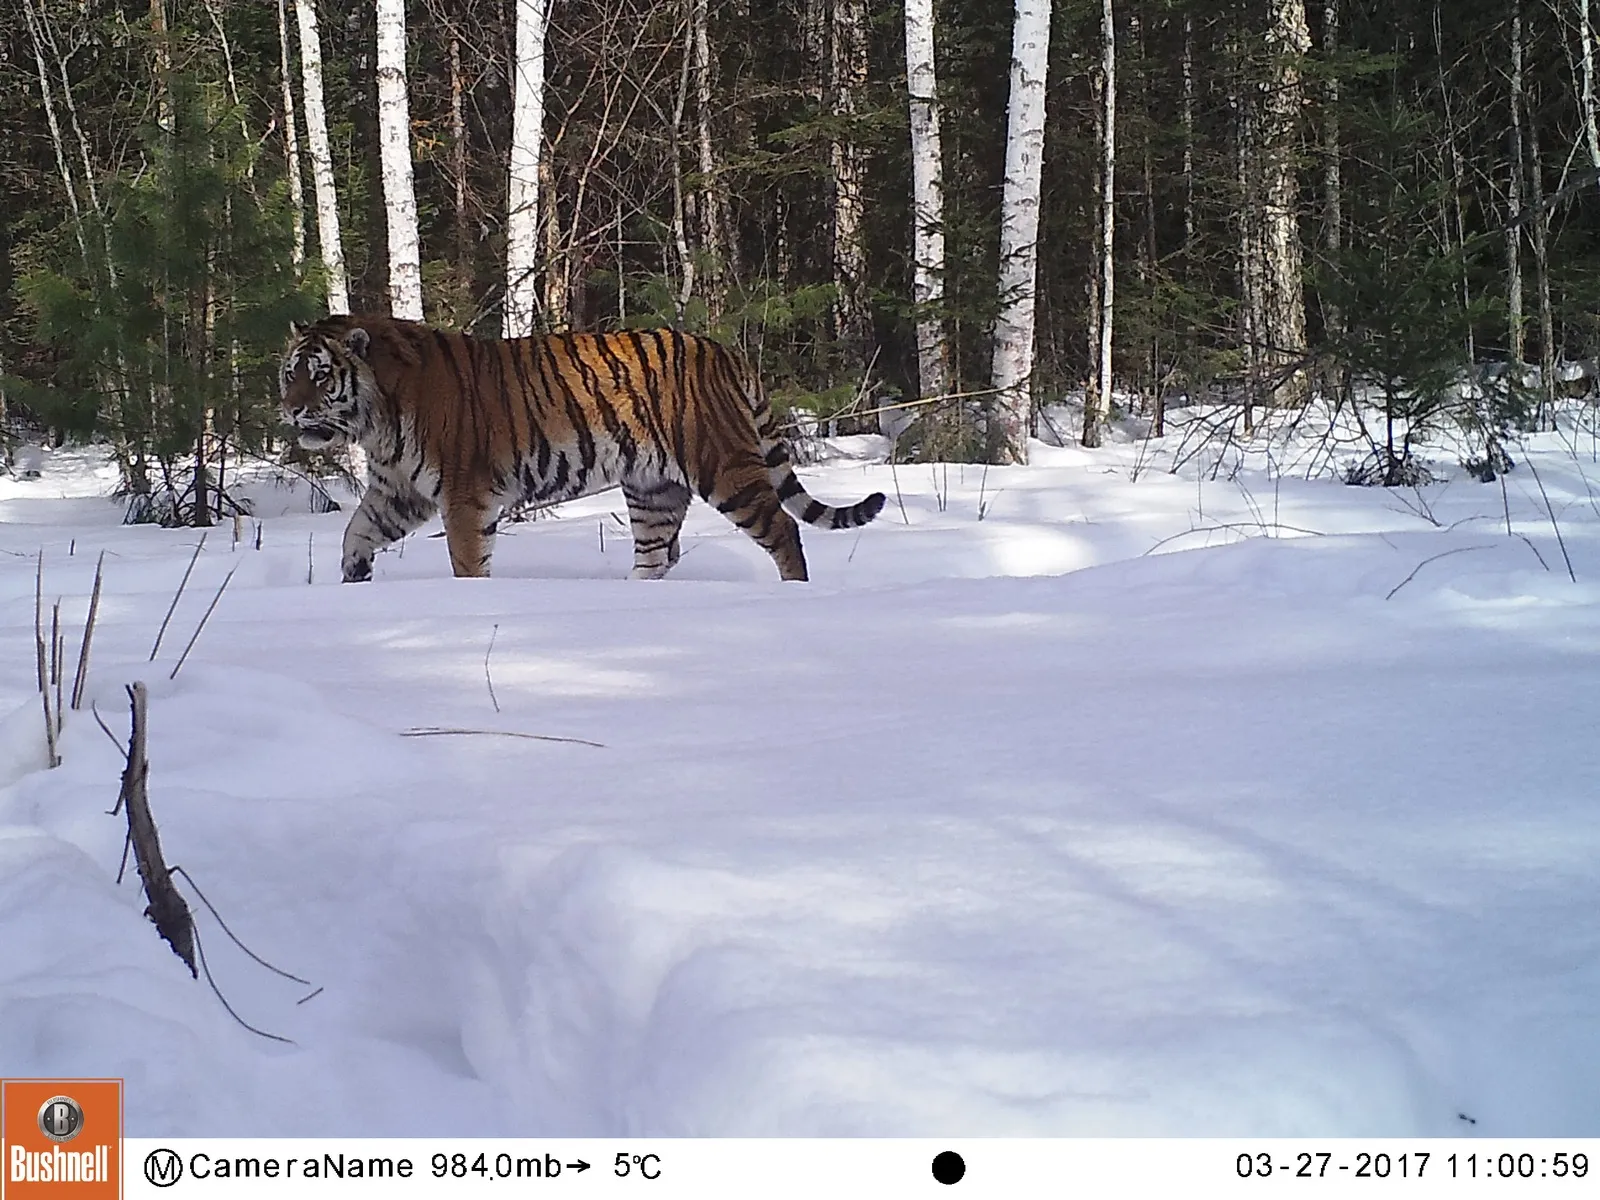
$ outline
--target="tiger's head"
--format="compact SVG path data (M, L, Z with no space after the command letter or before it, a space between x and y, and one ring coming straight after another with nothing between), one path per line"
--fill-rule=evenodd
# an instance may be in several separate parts
M350 328L340 336L334 332L292 325L290 343L283 356L279 379L283 420L296 430L301 447L317 451L338 442L357 441L366 427L378 384L366 359L371 335L361 327Z

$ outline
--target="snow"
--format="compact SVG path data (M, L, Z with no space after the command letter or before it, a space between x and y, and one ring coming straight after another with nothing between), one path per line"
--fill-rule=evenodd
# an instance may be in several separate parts
M1529 438L1549 509L1524 462L1499 487L1465 477L1415 492L1342 487L1299 434L1182 462L1182 432L1091 452L1034 442L1028 468L885 466L881 438L840 439L805 479L819 499L890 495L880 520L860 532L806 531L812 584L781 585L766 555L703 504L692 508L679 567L666 582L634 582L620 495L599 495L502 535L490 581L451 580L437 522L379 559L372 584L337 583L343 513L311 514L305 489L252 482L260 522L212 530L154 665L146 659L198 534L118 524L113 469L93 450L53 451L38 480L0 479L0 768L0 1074L125 1076L128 1135L1041 1135L1592 1136L1600 1132L1600 749L1600 506L1587 434ZM311 984L276 977L237 949L185 884L216 982L243 1019L291 1044L242 1029L153 933L133 872L116 885L125 825L110 815L123 758L87 710L67 714L60 768L47 770L33 663L34 556L43 548L46 605L59 596L72 663L99 551L106 571L88 693L114 735L126 736L128 682L150 685L150 798L165 847L253 952ZM229 588L175 680L170 670L229 570ZM485 732L407 737L425 726Z

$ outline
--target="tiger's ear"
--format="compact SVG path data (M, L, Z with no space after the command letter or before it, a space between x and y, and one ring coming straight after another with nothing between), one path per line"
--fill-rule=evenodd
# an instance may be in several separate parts
M370 335L368 331L358 326L349 330L344 339L346 346L357 358L366 359L370 344Z
M304 334L307 326L295 321L291 320L290 324L291 338L298 338Z

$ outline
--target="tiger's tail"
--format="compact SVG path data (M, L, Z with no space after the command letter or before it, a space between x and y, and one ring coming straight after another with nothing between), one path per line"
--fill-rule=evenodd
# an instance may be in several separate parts
M792 516L811 525L835 530L855 528L871 522L885 506L886 496L876 491L854 505L838 507L825 504L812 497L801 484L793 468L790 450L778 427L777 418L754 371L747 370L744 391L753 415L760 439L760 448L769 477L784 509Z

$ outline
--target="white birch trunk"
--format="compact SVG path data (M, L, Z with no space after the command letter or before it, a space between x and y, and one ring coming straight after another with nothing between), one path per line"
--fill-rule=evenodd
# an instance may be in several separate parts
M348 284L341 240L338 204L323 96L320 36L314 0L294 0L299 30L308 149L312 161L320 254L327 278L327 301L329 312L336 315L349 312Z
M292 212L292 261L298 277L305 258L306 242L304 219L304 195L301 169L294 94L292 82L287 24L286 0L277 0L277 8L286 164Z
M945 341L942 320L932 311L942 302L944 293L945 249L943 226L942 149L936 78L933 0L905 0L905 29L913 187L913 296L918 309L916 332L918 352L920 398L942 396L947 390Z
M1025 463L1031 414L1031 379L1034 362L1035 287L1051 2L1047 0L1016 0L1004 182L1001 207L999 290L1001 308L995 324L992 375L995 393L990 430L991 458L999 462Z
M700 188L697 200L701 247L708 262L708 277L705 282L708 317L714 323L721 315L728 277L730 232L727 199L717 178L718 168L712 131L713 77L709 32L709 8L707 0L693 0L691 11L693 46L693 71L696 100L696 126Z
M1089 448L1100 445L1102 428L1110 409L1114 297L1115 167L1116 120L1115 35L1113 0L1102 0L1103 53L1101 190L1099 224L1099 263L1098 310L1095 316L1098 339L1094 387L1086 398L1082 444Z
M1540 405L1538 419L1538 429L1551 428L1556 398L1555 359L1555 326L1550 282L1549 229L1550 218L1546 208L1537 125L1533 105L1528 105L1528 136L1530 196L1534 214L1532 229L1536 279L1535 283L1539 314L1540 352Z
M1523 203L1522 198L1522 179L1526 168L1522 122L1523 106L1523 23L1519 10L1513 18L1511 30L1511 104L1513 152L1508 190L1509 226L1507 230L1509 345L1511 362L1520 364L1525 358L1525 336L1522 269L1521 264Z
M1324 88L1325 110L1322 123L1323 143L1323 246L1330 263L1336 263L1342 249L1342 159L1340 126L1337 108L1341 95L1340 80L1330 73ZM1338 0L1324 0L1322 48L1325 60L1331 62L1338 50ZM1343 331L1342 315L1330 305L1325 316L1331 334L1337 335ZM1454 153L1454 141L1452 136L1451 148Z
M376 0L378 123L383 194L387 220L390 306L393 317L411 320L423 319L418 228L410 138L409 105L406 69L406 46L407 38L405 0Z
M1306 349L1303 260L1298 220L1299 184L1296 164L1302 96L1301 62L1310 45L1304 0L1273 0L1269 15L1268 50L1275 73L1263 99L1259 149L1263 152L1261 189L1264 205L1261 230L1263 261L1262 330L1269 348L1265 359L1271 371L1268 398L1273 405L1303 404L1307 393L1305 369L1298 363Z
M680 263L680 287L677 297L677 318L681 325L688 304L693 294L696 274L694 261L687 235L687 199L685 193L680 149L682 142L682 128L689 90L692 62L693 27L692 22L686 27L677 94L671 120L669 144L673 195L672 221L674 241Z
M1585 143L1592 167L1600 172L1600 135L1597 131L1595 104L1593 32L1590 20L1590 0L1579 0L1579 30L1581 50L1582 80L1581 114L1583 123Z
M864 354L871 335L866 289L866 249L864 243L863 153L852 132L832 139L830 153L834 187L833 276L838 291L835 311L837 335L847 344L847 354ZM834 116L846 120L856 116L859 98L867 86L869 70L865 0L833 0L830 69Z
M539 171L544 119L545 57L548 12L547 0L516 0L513 124L509 172L506 261L507 272L503 332L508 337L528 336L533 332L539 299Z

